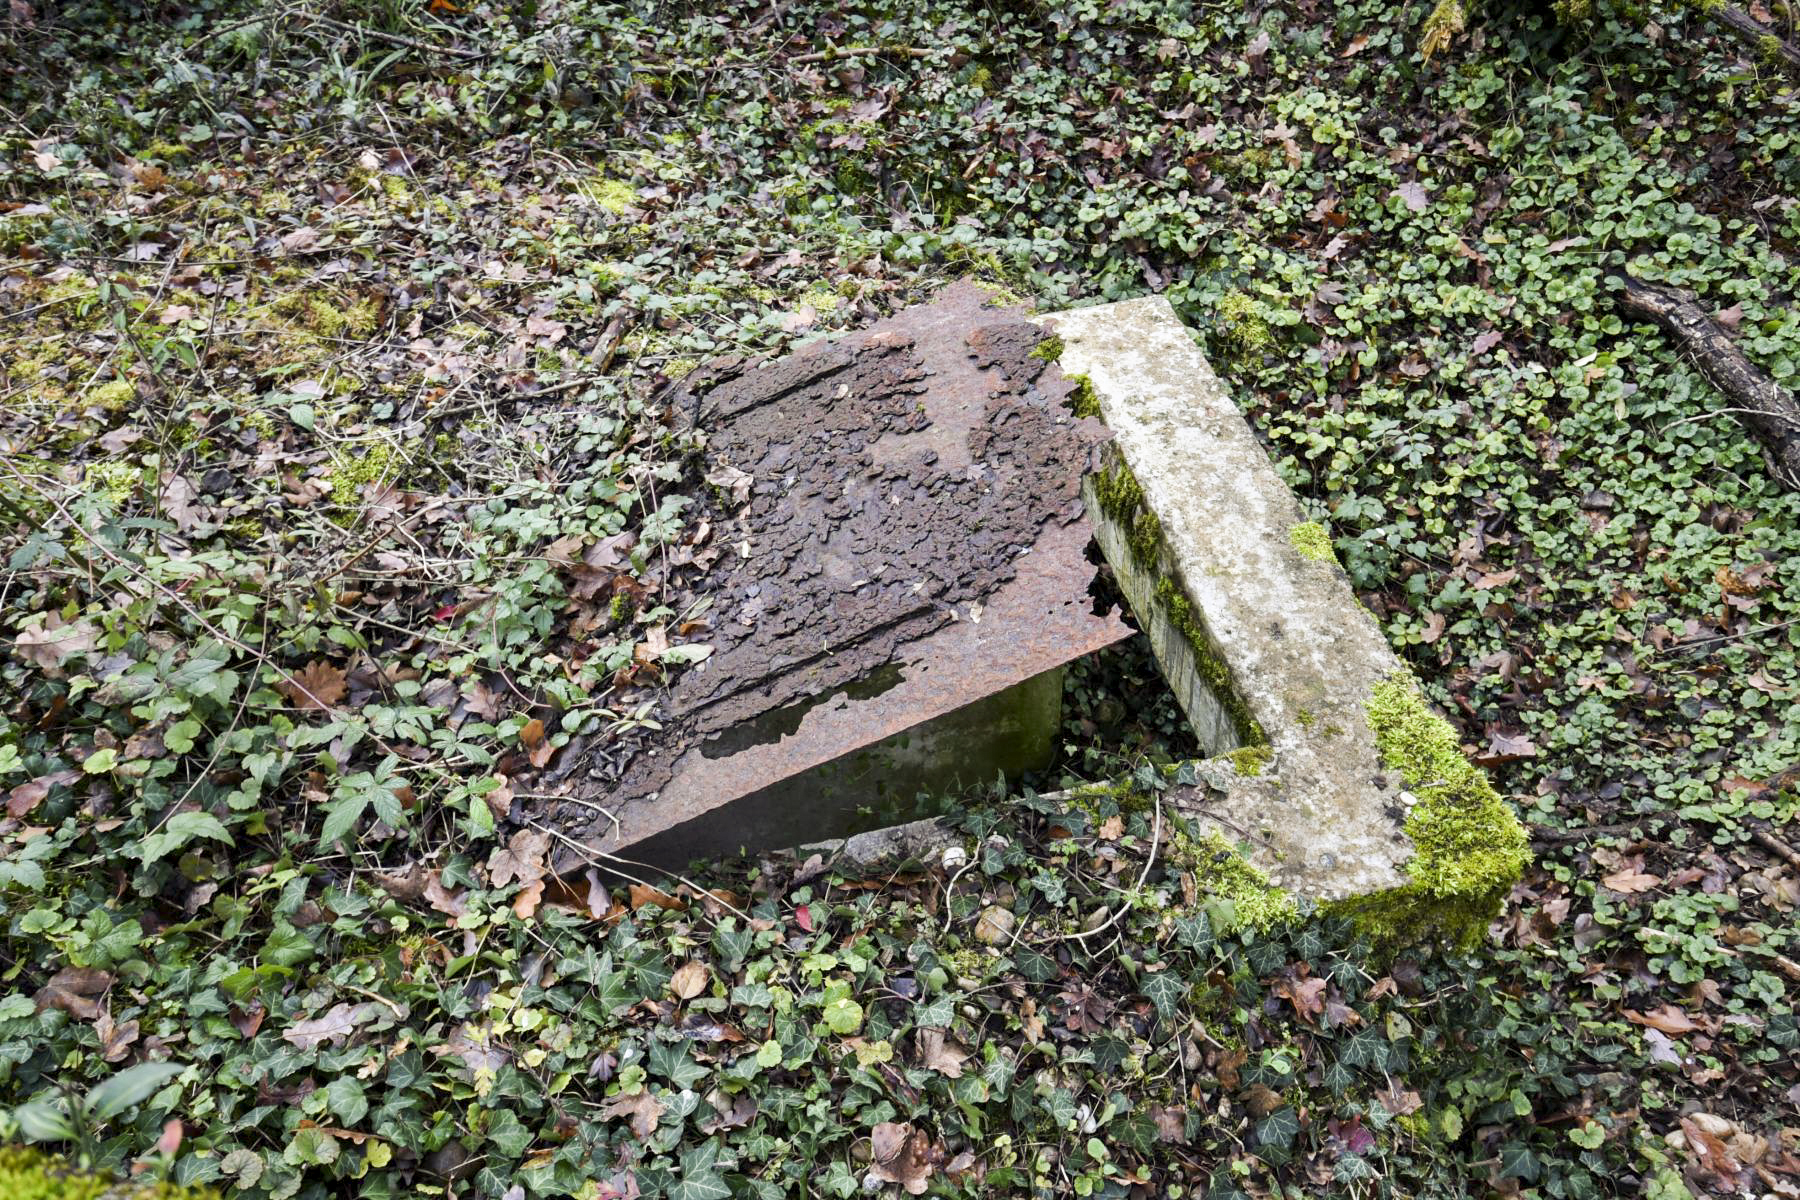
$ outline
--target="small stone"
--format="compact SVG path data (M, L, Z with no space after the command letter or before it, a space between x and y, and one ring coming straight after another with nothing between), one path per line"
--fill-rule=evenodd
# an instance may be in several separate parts
M966 865L968 858L966 850L960 845L946 847L942 854L941 862L942 868L946 871L954 871Z
M999 945L1008 941L1016 924L1016 917L1010 910L996 905L984 909L977 922L974 933L976 939L986 945Z

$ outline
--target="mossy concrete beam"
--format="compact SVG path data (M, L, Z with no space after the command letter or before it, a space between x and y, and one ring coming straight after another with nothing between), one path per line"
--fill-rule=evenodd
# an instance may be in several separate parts
M1332 554L1328 530L1308 520L1230 396L1166 300L1152 297L1050 315L1046 320L1062 340L1061 370L1085 377L1114 438L1083 492L1100 544L1208 754L1225 755L1244 745L1267 748L1256 775L1212 796L1212 814L1229 839L1248 843L1251 862L1282 888L1324 902L1385 896L1407 912L1359 906L1407 935L1465 931L1496 904L1524 861L1524 839L1515 817L1464 759L1457 789L1420 776L1419 763L1457 745L1454 732L1434 714L1425 755L1402 745L1419 734L1417 711L1404 712L1408 729L1376 728L1399 710L1396 690L1417 691ZM1451 861L1484 845L1501 849L1459 872ZM1458 926L1435 928L1431 911L1454 909Z

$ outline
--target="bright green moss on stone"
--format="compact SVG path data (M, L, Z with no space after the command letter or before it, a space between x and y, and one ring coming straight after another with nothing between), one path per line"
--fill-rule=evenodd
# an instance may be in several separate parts
M1122 460L1116 460L1093 479L1095 498L1102 513L1124 530L1128 550L1137 566L1157 579L1153 599L1162 606L1170 622L1188 644L1203 682L1229 715L1240 741L1247 746L1267 746L1268 737L1239 695L1227 667L1183 592L1162 571L1162 528L1159 520L1146 504L1140 483Z
M1378 943L1395 944L1437 939L1465 948L1478 942L1530 858L1526 834L1517 817L1480 770L1464 756L1453 728L1429 708L1411 676L1402 670L1375 686L1364 705L1384 761L1416 798L1404 824L1415 851L1405 867L1408 883L1387 891L1338 902L1333 908L1350 917Z
M164 1182L137 1182L119 1181L105 1175L77 1169L60 1160L31 1149L14 1147L0 1149L0 1196L8 1200L217 1200L218 1194L210 1189L191 1188Z
M1230 718L1241 742L1247 747L1265 746L1269 743L1266 733L1241 698L1226 664L1214 648L1211 640L1195 616L1188 598L1169 580L1163 577L1156 585L1155 598L1164 608L1171 623L1187 642L1194 656L1196 668L1207 688L1223 707Z
M1123 461L1117 461L1095 479L1096 494L1103 513L1123 528L1134 561L1146 571L1159 574L1162 533L1160 521L1145 502L1140 485Z
M1322 524L1308 521L1297 524L1289 530L1290 542L1303 557L1312 561L1337 562L1330 534Z
M1249 778L1259 777L1272 758L1272 753L1266 745L1246 745L1230 752L1224 756L1230 760L1238 776Z
M1055 335L1051 335L1039 343L1030 353L1030 357L1047 362L1054 362L1060 360L1064 347L1063 339Z

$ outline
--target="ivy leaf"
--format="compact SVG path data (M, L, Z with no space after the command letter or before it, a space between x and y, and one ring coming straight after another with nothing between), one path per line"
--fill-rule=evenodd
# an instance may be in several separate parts
M646 1063L648 1070L670 1081L673 1086L679 1089L687 1089L706 1076L707 1070L691 1058L684 1044L657 1042L652 1044L649 1050Z
M1290 1147L1300 1131L1300 1123L1297 1113L1292 1107L1284 1106L1271 1113L1254 1127L1257 1146L1276 1147L1283 1149Z
M1504 1178L1515 1178L1528 1183L1538 1179L1542 1172L1542 1161L1525 1142L1511 1141L1502 1145L1499 1152L1500 1176Z
M714 931L713 944L728 970L735 971L753 949L755 936L751 930L735 928L735 919L728 919Z
M1021 975L1028 981L1036 983L1046 982L1054 978L1058 972L1058 966L1055 959L1034 947L1021 944L1015 949L1014 956L1015 965Z
M944 992L926 1004L916 1006L914 1018L915 1024L920 1028L946 1028L953 1022L955 1011L955 996Z
M1147 973L1141 989L1144 996L1151 1001L1160 1017L1165 1021L1172 1020L1183 1004L1188 994L1188 984L1178 973L1170 968L1159 972Z
M534 1139L532 1132L523 1124L512 1109L494 1109L486 1130L487 1140L501 1156L511 1159L522 1156Z
M326 1100L331 1111L345 1126L353 1126L360 1122L370 1109L365 1091L359 1081L347 1076L341 1076L330 1083L326 1090Z
M720 1145L717 1139L711 1139L681 1155L682 1177L667 1189L670 1200L728 1200L732 1193L730 1187L716 1169L720 1154Z

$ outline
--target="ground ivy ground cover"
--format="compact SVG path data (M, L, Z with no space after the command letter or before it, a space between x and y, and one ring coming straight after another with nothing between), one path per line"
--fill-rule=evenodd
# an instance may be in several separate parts
M1794 85L1715 37L1697 7L1595 4L1583 25L1496 3L1429 65L1415 52L1422 5L1202 7L1129 0L1111 5L670 7L574 2L511 12L453 6L13 6L0 76L3 635L0 1089L25 1134L101 1164L264 1195L850 1195L866 1188L964 1194L1794 1194L1799 1178L1793 765L1800 761L1800 501L1776 488L1718 398L1652 331L1617 316L1606 275L1622 268L1692 289L1790 389L1800 374L1800 122ZM964 860L867 881L786 859L709 870L693 884L546 880L531 798L656 719L653 686L705 646L706 616L660 603L707 543L708 488L659 404L660 385L713 353L767 350L861 321L969 275L1050 306L1164 290L1192 323L1395 643L1535 827L1537 860L1476 955L1380 951L1339 921L1274 922L1224 850L1164 824L1155 781L1067 812L1026 797L974 808ZM1178 750L1181 731L1145 699L1141 662L1078 677L1064 771L1091 778ZM180 1068L128 1112L84 1099L140 1061Z

